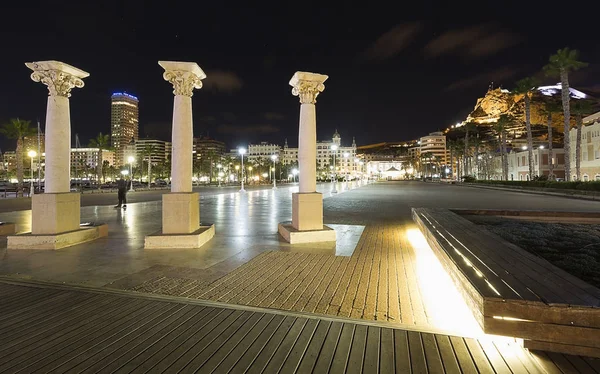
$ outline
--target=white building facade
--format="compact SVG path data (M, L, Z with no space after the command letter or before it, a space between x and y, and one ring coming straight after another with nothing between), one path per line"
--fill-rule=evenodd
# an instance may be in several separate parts
M248 146L247 153L245 157L249 160L253 161L259 159L270 159L272 155L277 155L275 156L280 157L281 150L280 146L275 144L271 144L267 142L262 142L259 144L249 144Z
M600 181L600 111L583 119L584 126L582 127L581 146L580 175L582 181ZM571 155L570 159L571 167L571 180L574 181L576 180L576 129L571 129L570 133Z

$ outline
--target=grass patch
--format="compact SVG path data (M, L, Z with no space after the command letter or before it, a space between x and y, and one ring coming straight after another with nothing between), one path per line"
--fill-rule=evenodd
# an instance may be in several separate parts
M600 224L583 224L535 222L491 216L465 216L470 220L478 225L482 225L490 231L510 242L536 255L545 259L554 265L583 280L595 286L600 288Z

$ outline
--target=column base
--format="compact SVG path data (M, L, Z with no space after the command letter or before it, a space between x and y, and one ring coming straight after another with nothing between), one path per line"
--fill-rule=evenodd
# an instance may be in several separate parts
M144 249L178 249L199 248L215 236L215 229L214 224L201 226L194 232L187 234L169 234L161 232L145 236Z
M162 234L191 234L196 232L200 227L200 219L199 194L194 192L184 193L171 193L163 194L162 199Z
M7 222L3 222L1 223L0 224L0 236L5 236L12 235L16 234L16 225L13 223Z
M288 242L291 244L312 243L321 242L336 242L336 231L328 226L322 224L321 229L315 230L298 230L289 222L279 223L278 230L279 234Z
M27 249L50 250L55 250L91 241L108 235L108 224L101 224L96 226L85 226L72 231L55 234L34 234L30 233L8 236L7 249Z
M301 231L319 230L323 229L323 199L321 193L314 192L312 193L292 193L292 225L296 230Z
M80 193L64 192L66 193L49 193L37 194L32 196L32 235L53 235L76 231L80 229Z

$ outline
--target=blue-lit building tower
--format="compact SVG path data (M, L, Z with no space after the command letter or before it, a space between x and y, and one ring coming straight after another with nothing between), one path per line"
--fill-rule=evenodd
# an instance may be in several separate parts
M111 95L111 144L115 152L115 166L121 166L127 163L127 158L129 155L125 154L129 148L129 144L133 141L137 141L139 134L139 112L138 107L139 101L137 97L126 93L117 92Z

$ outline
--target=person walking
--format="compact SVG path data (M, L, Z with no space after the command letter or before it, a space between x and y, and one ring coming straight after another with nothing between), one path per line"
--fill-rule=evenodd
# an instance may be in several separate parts
M128 185L127 181L125 181L122 176L117 182L118 192L118 205L115 206L115 208L126 208L127 200L126 202L126 197Z

